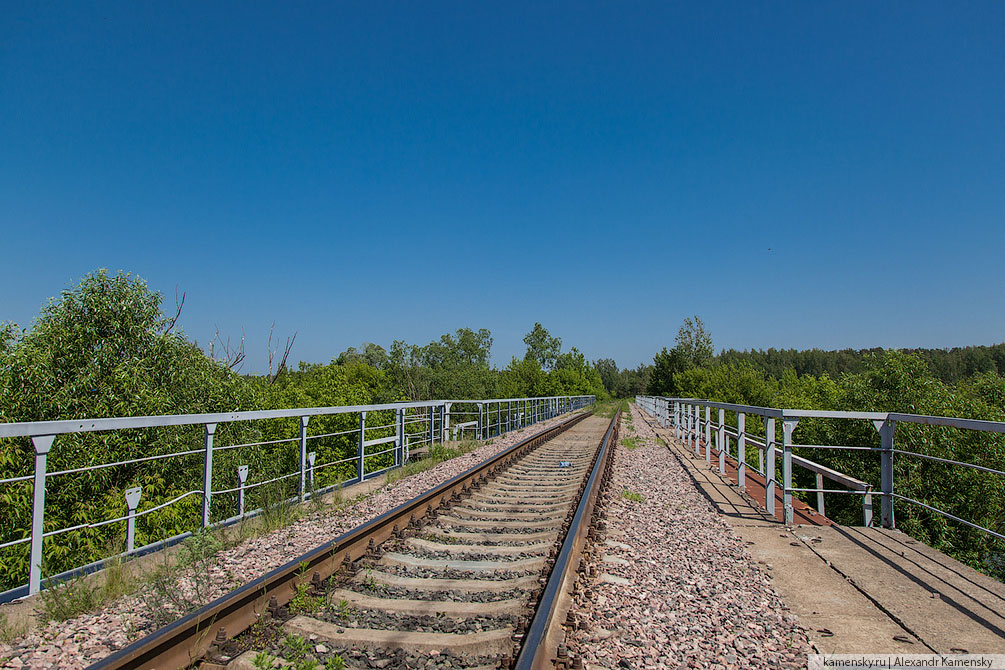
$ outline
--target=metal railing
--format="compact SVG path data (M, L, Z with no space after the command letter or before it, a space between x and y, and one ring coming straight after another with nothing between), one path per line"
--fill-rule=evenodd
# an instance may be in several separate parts
M135 548L136 520L195 496L202 496L202 529L228 525L261 513L263 509L245 510L245 495L256 488L297 479L297 495L282 502L303 501L336 488L375 477L407 462L411 449L445 442L452 433L451 419L474 417L471 421L459 421L461 429L469 428L477 439L485 439L589 406L595 401L594 395L474 400L447 400L205 414L66 420L0 424L0 439L30 438L35 462L23 464L29 474L0 479L0 495L7 487L32 486L31 528L11 527L7 537L0 537L0 550L29 544L29 583L0 594L0 603L38 592L46 583L101 568L104 560L77 567L42 580L43 554L47 541L63 534L125 523L125 551L118 556L140 555L169 546L191 535L191 530ZM72 476L185 457L202 457L202 488L178 492L174 497L140 510L143 486L133 486L123 491L125 514L108 519L86 520L61 528L46 528L46 492ZM159 433L140 439L144 432L187 428L202 431L200 447L48 471L49 455L72 456L59 453L61 441L71 450L83 451L79 439L90 433L117 433L124 444L156 446ZM214 456L256 448L297 450L284 455L299 463L299 468L251 482L252 468L238 456L231 459L237 486L214 489L214 460ZM299 433L268 440L238 441L232 444L218 444L219 427L250 426L285 419L299 425ZM338 439L341 452L347 444L355 445L355 453L319 463L317 448L310 450L313 441ZM340 415L357 415L349 429L310 434L309 426ZM213 522L213 501L228 494L235 499L235 514ZM315 489L315 477L329 468L352 475L348 477L336 476L337 482L330 486ZM139 477L136 468L128 476ZM257 427L247 433L261 434ZM234 429L232 435L247 435ZM95 453L84 454L90 461Z
M900 500L923 508L999 539L1005 539L1005 534L970 521L911 497L896 493L894 471L895 455L933 461L1005 477L1005 471L976 464L931 455L896 447L894 437L898 423L937 426L989 433L1005 434L1005 422L887 412L859 412L768 408L715 402L690 398L670 398L655 396L636 396L636 404L666 428L673 427L675 436L699 454L703 442L706 462L711 462L712 443L718 452L720 473L725 473L726 457L733 458L729 451L729 437L735 438L738 488L745 489L746 446L752 444L758 449L758 473L764 477L766 492L765 506L769 514L774 515L777 481L776 461L778 448L775 421L782 421L782 481L783 521L792 525L794 516L793 493L816 493L819 513L824 514L824 494L831 493L863 495L863 525L873 526L872 497L878 495L881 501L880 524L886 528L895 528L895 501ZM879 447L835 445L798 444L792 439L800 420L813 418L870 422L879 435ZM871 484L794 454L793 449L815 449L874 452L879 454L880 490L875 492ZM793 485L793 465L809 470L816 475L816 488L798 488ZM748 415L760 416L765 427L764 434L760 439L749 434L745 420ZM826 478L847 488L843 489L825 489L822 481ZM725 421L726 411L735 414L735 428L728 426ZM717 409L717 420L713 422L711 409Z

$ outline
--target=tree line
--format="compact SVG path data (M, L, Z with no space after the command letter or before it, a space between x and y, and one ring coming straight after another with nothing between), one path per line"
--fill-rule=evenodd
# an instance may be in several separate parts
M949 349L810 351L778 350L739 352L729 350L713 356L712 338L697 316L682 324L673 347L660 349L648 371L647 393L778 408L894 412L1005 421L1005 381L1002 364L1005 345ZM1001 533L1005 533L1005 477L898 453L894 458L895 492ZM897 501L897 528L997 578L1005 581L1005 542L916 505ZM1005 435L899 423L895 437L897 449L969 463L1001 471L1005 470ZM796 431L795 442L804 444L879 447L879 435L868 421L802 419ZM868 482L880 489L879 457L872 452L796 448L799 455ZM852 495L828 495L827 516L849 525L861 524L861 499ZM812 473L795 468L796 488L816 488ZM747 416L747 430L763 435L764 425L755 417ZM747 449L751 465L758 463L755 449ZM816 494L800 494L811 506ZM727 421L735 426L735 415L727 412ZM776 440L781 440L781 425L778 421Z
M562 343L538 322L524 339L527 353L499 369L491 364L492 335L488 330L463 328L420 347L397 339L387 349L374 343L348 348L329 362L287 366L293 337L273 367L271 345L269 374L239 374L245 351L218 337L204 350L177 328L183 297L169 315L163 311L163 297L136 276L98 270L46 303L30 328L0 323L0 422L205 413L448 399L606 394L599 372L575 347L563 352ZM144 487L140 512L202 486L201 459L194 455L49 478L45 531L121 516L125 512L123 491L138 484ZM200 427L174 427L60 436L49 457L49 472L200 448L204 440ZM299 470L299 448L281 443L218 452L214 462L214 490L233 488L237 464L249 464L255 482ZM83 529L45 540L46 572L52 574L121 550L124 523L93 529ZM191 496L137 520L137 545L198 527L201 517L201 497ZM0 486L0 544L30 535L32 484L27 481ZM293 419L219 424L215 438L217 445L269 442L299 436L299 420ZM29 438L0 440L0 480L32 474L34 451ZM27 544L0 549L0 591L27 580ZM356 452L355 437L334 435L311 441L319 462L336 461ZM311 419L312 436L352 430L356 416L336 415ZM248 509L292 494L295 478L277 488L261 487L248 499ZM318 471L320 487L352 476L351 464ZM214 521L235 512L235 493L214 498ZM392 412L385 416L368 416L368 425L393 425Z

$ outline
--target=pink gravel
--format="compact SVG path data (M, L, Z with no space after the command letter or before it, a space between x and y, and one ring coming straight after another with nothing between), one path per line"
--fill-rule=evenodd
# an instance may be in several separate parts
M612 484L606 496L608 527L603 551L595 551L599 579L590 579L579 592L572 610L584 626L567 634L569 652L584 659L587 668L804 668L811 649L804 630L771 586L769 574L751 558L740 539L700 493L675 455L657 438L637 407L631 404L634 431L623 417L621 438L634 437L640 446L633 450L617 445ZM624 492L640 493L645 501L638 502L624 498Z
M567 414L497 438L489 444L377 490L371 495L333 511L309 515L290 526L257 538L251 538L232 548L221 551L214 558L216 563L209 570L212 585L204 597L206 603L316 547L327 542L472 467L518 441L565 419ZM0 667L39 669L52 668L81 669L151 632L155 625L146 604L137 596L124 596L98 611L61 622L51 623L8 644L0 643ZM190 590L190 585L182 576L177 585L179 589Z

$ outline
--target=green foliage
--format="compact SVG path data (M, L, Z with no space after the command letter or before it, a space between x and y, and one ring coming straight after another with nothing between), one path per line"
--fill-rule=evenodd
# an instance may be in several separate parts
M528 355L522 360L514 357L509 364L499 375L499 392L501 397L534 397L564 395L595 395L601 400L608 395L598 370L588 362L583 354L574 347L569 352L557 354L554 359L553 369L548 373L543 368L538 357Z
M895 350L864 356L860 372L815 377L785 370L777 380L747 362L721 363L701 368L692 368L675 376L681 395L725 402L782 408L860 411L887 411L1004 421L1005 379L993 372L982 372L951 387L936 377L924 357ZM1005 482L1001 476L899 454L894 460L896 492L998 532L1005 530ZM896 520L898 528L972 566L1005 580L1005 543L908 502L896 502ZM900 422L894 439L898 449L1005 470L1005 436L994 434ZM879 447L879 435L870 422L832 419L802 419L795 435L797 443ZM880 482L879 457L875 453L832 450L797 450L797 454L870 483L878 490ZM861 524L861 500L856 496L828 496L828 516L846 524ZM797 488L814 488L812 474L797 468L794 475ZM748 414L746 430L763 434L763 422ZM735 426L735 416L727 411L727 422ZM756 459L756 450L748 448L748 458Z
M53 583L45 590L41 592L41 619L45 621L62 621L93 610L125 594L134 591L135 581L125 569L120 558L112 557L105 561L102 571L95 575L84 577L77 577L61 582ZM50 576L44 572L46 579Z
M272 670L274 661L277 660L272 655L265 651L260 651L253 657L253 667L257 670Z
M526 335L523 340L527 347L525 358L536 361L542 369L549 370L554 368L561 351L561 338L553 337L541 324L536 322L531 332Z
M300 667L296 664L302 663L307 660L307 656L311 653L311 642L297 635L287 635L282 641L283 646L287 649L286 656L286 660L291 661L295 667Z
M696 314L693 319L686 317L676 337L674 349L683 360L686 367L695 367L705 365L712 357L714 350L711 336L705 329L701 319Z
M256 394L243 378L212 360L179 333L160 311L161 297L139 279L126 274L111 275L102 270L84 277L78 285L46 303L29 332L6 326L0 338L0 421L29 421L98 417L236 411L256 407ZM123 490L136 485L143 485L142 510L201 487L201 478L190 457L160 462L156 467L124 466L50 478L47 487L45 531L123 515L125 509ZM49 472L197 448L204 442L201 430L180 427L58 436L48 460ZM54 573L101 557L107 547L120 541L124 523L100 528L83 528L46 541L45 556L48 568ZM137 544L188 530L198 524L200 501L193 495L177 504L138 519ZM0 489L0 538L8 540L26 536L30 527L30 482ZM34 452L28 439L0 440L0 477L31 474ZM27 545L0 550L0 589L27 581ZM247 427L227 427L218 432L218 439L240 440L248 435ZM223 455L219 465L227 468L229 456Z
M345 670L346 666L346 662L344 658L340 655L335 655L327 661L325 666L325 670Z
M644 502L644 498L641 494L625 489L622 493L622 498L629 501L633 502L640 503Z
M383 403L409 399L500 397L501 387L511 396L605 394L602 377L575 348L562 355L559 341L538 326L530 335L552 370L545 372L534 357L525 366L500 372L490 364L492 337L488 330L459 329L421 347L396 340L387 352L376 343L348 349L328 364L305 364L276 376L242 376L204 353L162 311L162 296L133 275L98 270L45 304L29 331L10 323L0 323L0 422L201 413ZM136 547L200 527L202 519L202 454L206 436L202 425L58 435L48 459L49 472L187 451L191 455L48 477L45 532L125 515L124 490L141 485L140 513L181 497L174 503L136 518ZM218 424L213 443L219 447L249 445L216 451L212 476L214 492L235 487L237 465L248 465L250 473L245 509L265 509L265 530L293 522L301 510L283 502L298 494L298 480L294 476L266 486L255 485L299 470L300 419L296 418ZM308 424L309 447L320 463L347 461L315 472L316 490L357 478L358 415L313 416ZM93 528L83 527L45 540L46 568L54 574L105 557L110 547L123 548L125 522ZM32 481L0 486L0 543L28 537L31 524ZM29 439L0 439L0 479L32 474L35 452ZM0 590L25 583L28 577L28 543L0 549ZM367 414L368 439L394 435L395 411L389 410ZM237 493L213 495L211 522L237 514ZM459 402L454 408L454 422L474 419L475 405ZM369 473L392 465L392 453L367 458ZM387 445L371 445L366 454L384 451ZM424 429L418 423L405 429L414 434Z
M345 365L349 363L363 363L375 369L382 369L388 364L388 355L385 349L379 345L374 343L367 342L363 344L362 352L351 346L339 356L335 361L338 365Z
M453 335L447 334L423 347L408 344L400 340L393 343L389 353L387 368L393 387L409 400L426 400L436 398L483 398L494 397L496 376L490 365L492 338L490 332L485 329L474 330L462 327Z
M5 613L0 612L0 643L8 644L21 637L27 633L28 625L26 620L22 620L15 622L9 621Z
M779 380L786 370L792 369L800 376L806 375L819 376L826 374L834 378L845 373L861 373L867 368L867 357L881 354L883 350L878 348L857 350L848 349L831 351L817 349L803 350L770 348L766 350L754 350L746 351L726 350L716 358L723 363L747 363ZM999 376L1005 375L1005 343L988 346L973 346L948 349L904 349L904 353L915 354L924 361L933 376L946 383L954 384L985 373L993 373Z
M41 593L41 618L46 621L63 621L94 609L102 602L96 587L92 586L82 576L54 584Z
M714 352L711 336L705 329L702 320L696 315L694 319L686 318L677 335L675 346L669 350L664 346L654 357L654 362L647 390L652 394L676 396L680 395L680 383L676 378L687 371L706 366L712 358Z
M464 440L449 447L439 444L434 444L425 458L410 462L401 467L391 471L387 475L387 483L393 483L404 478L427 470L444 461L470 452L482 445L488 443L475 440Z
M214 565L214 555L224 547L223 541L209 531L199 530L181 544L176 559L172 561L166 552L160 553L161 564L148 578L147 583L137 592L140 599L144 601L157 626L163 626L209 602L209 596L212 586L211 569ZM186 589L178 589L178 580L181 575L186 575Z
M601 417L612 418L617 414L627 411L628 400L599 400L594 407L594 414Z
M615 398L631 398L635 396L648 393L651 377L653 373L653 365L640 364L636 369L623 369L619 371L615 362L611 359L601 359L594 362L594 366L601 378L602 384L608 395Z

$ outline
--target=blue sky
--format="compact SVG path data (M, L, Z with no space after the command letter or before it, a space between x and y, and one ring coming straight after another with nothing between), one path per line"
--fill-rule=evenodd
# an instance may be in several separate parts
M0 236L4 246L0 318L28 325L44 300L99 266L135 272L172 302L176 285L188 294L181 326L202 343L215 332L248 337L249 371L263 370L270 323L283 335L298 331L294 358L324 362L350 345L399 339L422 344L458 327L489 328L495 337L494 361L501 365L524 350L521 337L538 321L592 359L609 356L625 367L647 360L672 339L685 315L700 314L719 348L920 346L943 347L1005 341L1005 3L382 3L6 3L0 23Z

